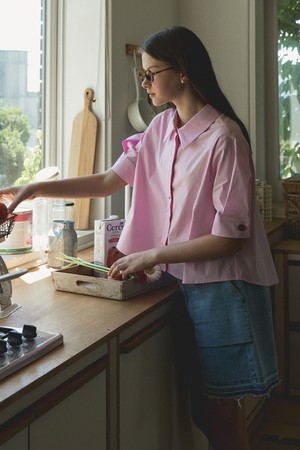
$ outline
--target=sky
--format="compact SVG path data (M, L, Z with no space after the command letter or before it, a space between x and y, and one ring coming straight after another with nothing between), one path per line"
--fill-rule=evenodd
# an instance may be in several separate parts
M40 0L0 0L0 50L23 50L28 51L28 91L39 91L39 80L40 46L39 40L40 30Z

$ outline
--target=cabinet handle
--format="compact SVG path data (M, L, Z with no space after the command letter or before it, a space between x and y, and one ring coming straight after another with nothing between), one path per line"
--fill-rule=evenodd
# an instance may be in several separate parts
M157 333L168 324L169 320L167 315L165 315L160 318L156 320L124 341L120 345L120 353L129 353L135 349L143 343L148 339Z

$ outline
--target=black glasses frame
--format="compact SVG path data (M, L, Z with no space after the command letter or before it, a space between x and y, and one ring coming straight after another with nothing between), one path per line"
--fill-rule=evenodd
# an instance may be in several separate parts
M142 70L138 71L138 75L140 79L143 82L145 80L152 83L154 80L154 76L158 74L168 70L173 69L173 67L170 67L166 68L156 72L152 72L151 70Z

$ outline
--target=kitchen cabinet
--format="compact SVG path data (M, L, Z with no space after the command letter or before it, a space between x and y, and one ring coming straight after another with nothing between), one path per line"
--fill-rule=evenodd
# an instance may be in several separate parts
M34 403L27 409L29 426L0 447L1 450L38 450L42 448L46 450L81 450L85 448L92 450L161 450L182 450L188 447L191 450L208 450L209 446L206 438L192 423L188 408L182 409L181 399L176 396L176 388L177 378L175 374L170 313L173 303L169 302L124 328L120 332L111 338L104 347L105 351L96 350L102 356L67 379ZM176 293L169 298L176 302Z
M64 343L45 355L1 381L0 400L0 450L38 450L42 448L46 450L81 450L85 448L101 450L133 450L127 445L120 405L120 397L127 421L134 433L139 432L134 423L136 412L141 410L143 403L138 403L139 395L135 397L135 403L123 393L128 387L125 378L130 377L134 387L135 373L139 380L142 372L146 382L139 385L139 392L148 388L146 375L150 370L152 360L157 361L152 370L151 377L156 379L157 401L154 400L156 393L148 395L148 400L160 406L159 397L163 395L170 371L170 343L167 336L168 332L157 333L149 347L147 341L143 341L139 350L128 355L122 354L119 344L138 331L144 333L144 328L154 321L159 320L172 306L172 294L179 290L175 284L125 301L114 301L106 299L55 291L51 279L44 272L36 283L37 273L29 274L26 280L19 279L13 288L14 300L20 302L22 307L11 316L3 320L2 324L8 326L16 326L23 323L32 323L42 330L58 330L64 336ZM155 434L157 422L155 417L158 408L153 412L150 407L147 411L147 420L145 425L151 437L153 428ZM164 415L170 418L170 398L166 396ZM123 365L123 358L133 355L135 362L133 367L127 358ZM145 351L149 365L143 368ZM120 366L124 377L120 380ZM170 420L166 428L169 435ZM164 380L160 389L160 378ZM124 438L124 444L119 441ZM126 406L124 400L128 401Z
M289 364L288 368L289 376L289 382L291 394L300 395L300 361L299 357L300 341L300 253L296 259L289 259L288 264L288 280L289 322L290 326L289 327Z
M120 450L180 450L186 449L193 450L209 450L209 444L204 435L192 424L189 407L183 407L183 402L186 406L187 398L177 397L177 376L174 364L174 355L172 322L171 318L173 311L174 303L178 301L180 294L173 294L172 314L169 306L166 310L161 308L159 317L146 324L142 320L137 327L130 328L120 335L120 364L119 368L120 390Z
M65 449L80 450L84 449L95 450L106 450L106 372L104 371L81 387L72 394L52 408L32 423L29 428L30 442L29 450L60 450Z
M29 450L28 435L28 428L25 428L14 436L8 441L1 446L0 447L1 450Z
M172 356L170 350L171 346L170 329L166 318L162 317L123 341L121 337L120 351L120 450L171 450L171 362Z
M280 376L283 382L277 388L278 393L299 396L300 394L300 367L299 358L300 336L300 280L300 241L287 239L281 241L272 248L275 263L279 279L279 284L274 287L274 306L275 328L275 334Z
M0 446L0 450L38 450L42 448L46 450L59 450L63 449L82 450L88 444L89 450L107 450L106 440L107 434L106 412L107 408L106 379L107 357L105 355L78 371L72 377L66 378L53 389L24 409L15 417L8 421L1 429L0 435L3 439L2 433L8 435L8 439ZM14 428L22 430L14 435Z

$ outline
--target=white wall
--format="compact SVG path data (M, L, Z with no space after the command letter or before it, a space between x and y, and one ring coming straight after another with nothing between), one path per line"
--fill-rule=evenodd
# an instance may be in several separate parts
M190 0L188 8L183 2L179 2L180 16L181 24L191 29L199 36L209 53L221 87L242 120L248 123L249 119L248 115L247 94L247 90L249 73L248 52L249 41L248 34L248 0Z
M184 2L179 2L179 10L180 24L192 29L200 38L209 52L220 86L229 100L237 114L245 124L250 134L254 157L256 163L257 177L264 178L265 170L264 104L263 83L264 74L263 63L263 39L257 37L263 35L263 3L259 0L190 0L188 8Z
M64 125L62 142L65 156L67 159L69 154L73 119L77 113L83 110L84 102L84 91L88 86L96 90L98 69L99 35L100 4L99 0L89 0L88 3L83 0L64 0L64 27L62 64L63 108L63 119ZM68 173L65 167L64 174ZM95 98L98 100L96 91Z
M65 178L68 174L68 165L72 132L73 119L84 107L84 92L86 88L92 88L95 92L96 103L93 103L92 110L98 117L102 114L103 108L103 101L98 90L99 48L100 36L100 0L64 0L60 5L60 13L62 16L62 46L58 70L61 81L62 88L61 95L62 99L58 98L58 103L60 107L58 114L59 121L58 130L59 137L58 142L62 154L62 158L58 160L62 174ZM95 170L99 170L101 165L100 158L101 137L98 141ZM103 210L104 200L93 201L93 211L96 207L97 215ZM100 132L102 127L100 123Z

